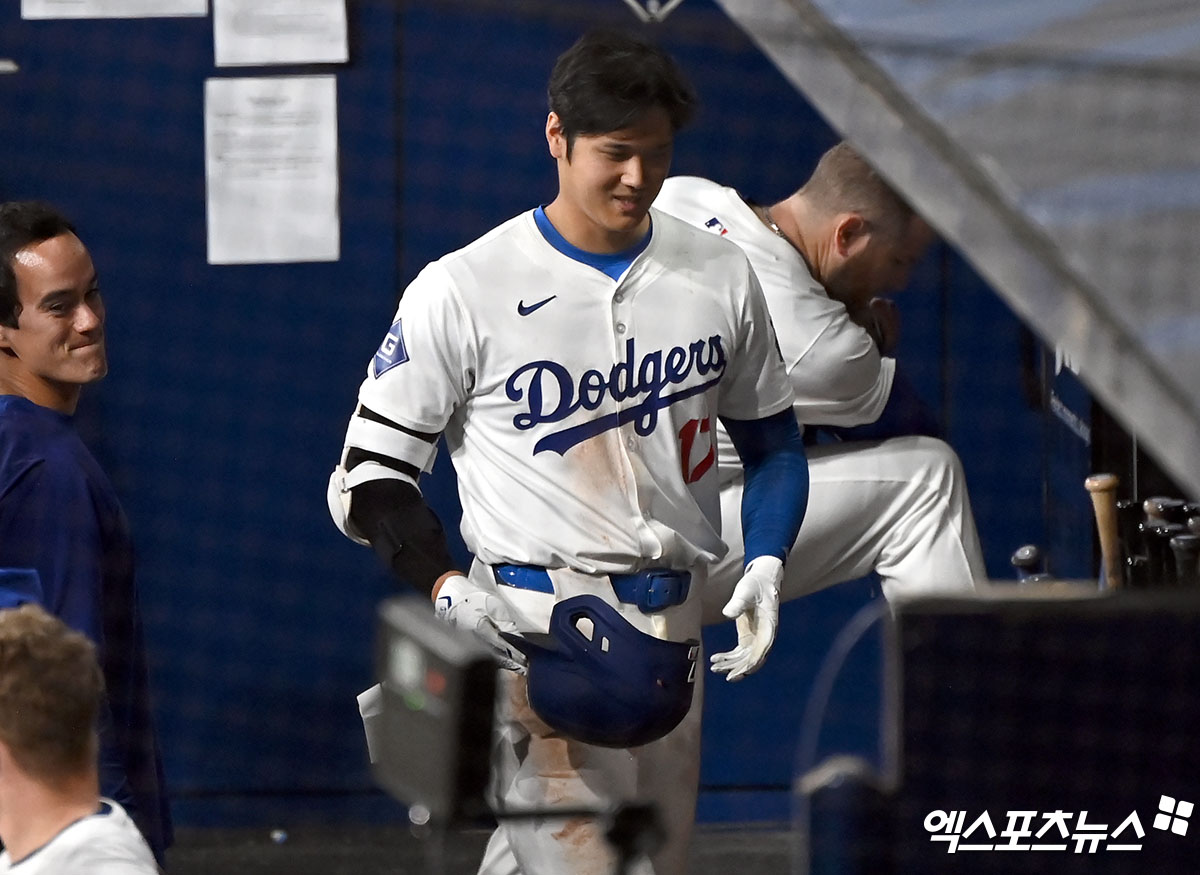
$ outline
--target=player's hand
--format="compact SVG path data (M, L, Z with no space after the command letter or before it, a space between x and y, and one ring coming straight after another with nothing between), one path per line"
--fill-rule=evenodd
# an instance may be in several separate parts
M526 673L527 663L526 656L504 639L500 632L515 633L518 629L506 603L495 594L479 589L464 576L456 574L445 579L438 590L435 600L435 610L438 617L456 628L472 633L492 649L501 667L522 674Z
M725 673L727 681L736 681L756 671L764 661L774 641L778 625L779 591L783 576L783 564L776 556L759 556L746 566L745 573L734 589L732 597L723 609L725 617L736 618L738 645L731 651L715 654L709 659L714 672Z
M900 336L900 321L898 308L891 299L883 297L874 297L863 307L852 314L852 319L863 327L875 342L881 354L886 355L892 354L898 345Z

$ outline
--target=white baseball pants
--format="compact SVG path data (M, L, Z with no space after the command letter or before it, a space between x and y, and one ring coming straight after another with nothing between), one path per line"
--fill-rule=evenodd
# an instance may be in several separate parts
M787 561L780 599L790 600L875 571L880 577L886 599L938 592L968 592L987 575L958 455L942 440L915 435L879 441L825 445L808 448L810 491L805 520ZM744 481L740 475L721 487L722 535L731 548L729 554L710 569L704 596L704 623L724 622L721 610L743 572L744 553L740 512Z

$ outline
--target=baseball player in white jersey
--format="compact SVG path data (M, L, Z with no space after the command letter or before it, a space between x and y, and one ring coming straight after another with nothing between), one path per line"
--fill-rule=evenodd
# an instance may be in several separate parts
M100 798L91 813L70 822L47 842L25 856L15 860L7 849L0 853L0 875L131 875L157 875L161 871L139 830L123 808L114 800Z
M368 369L329 490L331 513L346 535L371 545L400 578L431 594L442 618L491 642L504 665L494 777L498 801L507 811L605 807L633 799L658 801L669 833L666 847L630 872L683 873L698 778L698 709L692 709L706 565L723 555L716 448L717 417L725 423L746 468L746 566L723 609L739 624L738 647L714 658L713 667L733 680L757 669L774 638L781 567L804 515L807 469L788 382L758 283L738 248L650 208L669 167L674 134L690 115L694 97L670 59L655 47L622 34L595 31L560 56L550 80L546 138L560 177L555 200L506 222L470 245L427 266L405 291L390 330ZM612 872L616 861L595 817L503 819L488 847L480 872L569 875ZM476 558L466 576L453 568L439 523L421 498L416 477L431 464L436 436L444 433L458 478L464 540Z
M97 724L104 694L104 681L93 643L34 602L0 611L0 873L19 875L155 875L160 871L151 850L135 824L117 802L99 796Z
M850 146L843 143L825 153L807 184L781 203L766 207L745 200L734 189L697 177L668 178L654 206L738 244L748 256L761 282L795 394L795 416L803 427L821 426L841 442L809 446L810 492L808 513L792 552L804 560L788 563L781 598L790 599L876 571L885 597L971 589L986 573L960 464L955 452L938 437L938 425L887 352L893 346L898 326L890 301L877 297L905 286L910 269L932 240L932 232ZM733 447L721 436L723 530L731 551L711 573L705 599L705 622L721 621L720 608L735 582L741 551L738 510L743 486Z

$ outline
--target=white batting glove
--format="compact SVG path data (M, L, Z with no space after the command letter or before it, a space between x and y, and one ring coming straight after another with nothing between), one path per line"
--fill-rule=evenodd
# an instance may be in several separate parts
M739 642L733 650L712 655L710 659L712 671L726 674L726 681L736 681L756 671L764 661L775 639L778 623L780 585L783 578L783 563L775 556L764 555L751 561L722 612L726 617L735 618Z
M445 579L438 592L435 602L435 610L438 617L456 628L472 633L494 651L494 655L502 668L522 674L526 673L527 663L525 655L502 637L501 632L516 633L517 626L505 602L494 594L480 589L460 574Z

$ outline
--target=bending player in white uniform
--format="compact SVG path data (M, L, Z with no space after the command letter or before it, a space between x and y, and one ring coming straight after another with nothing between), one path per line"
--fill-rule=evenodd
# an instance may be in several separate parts
M0 843L0 873L19 875L154 875L159 871L149 845L119 804L99 796L97 719L103 696L103 679L92 642L35 604L0 610Z
M803 517L808 473L789 386L760 290L746 257L735 246L650 209L669 167L675 133L691 114L694 97L671 60L658 49L627 36L599 31L586 36L560 57L550 78L546 138L560 178L554 202L509 220L473 243L428 265L405 291L393 323L361 386L341 462L330 481L331 512L344 533L372 547L400 578L431 594L442 617L491 641L505 663L495 765L497 794L506 809L602 807L634 799L656 798L668 827L668 845L634 872L683 873L698 777L698 709L692 709L705 567L723 554L715 447L717 416L725 423L746 465L746 565L724 610L739 619L739 644L715 663L732 680L757 669L774 638L781 566ZM568 875L612 872L615 858L593 817L501 821L485 855L481 872ZM416 486L442 432L457 470L464 539L476 558L467 576L452 568L442 530Z
M890 302L876 297L905 286L911 268L931 242L932 231L847 143L827 151L805 185L782 202L766 207L746 201L733 189L694 176L667 179L654 206L738 244L748 256L761 283L796 396L795 415L801 426L822 426L845 442L809 447L810 493L808 512L792 553L804 560L788 563L781 597L786 600L876 571L886 597L971 589L986 573L960 463L952 449L937 437L938 425L887 352L899 328ZM732 589L741 553L738 510L744 485L730 445L721 439L723 532L732 549L711 572L705 603L706 622L720 621L722 600Z

